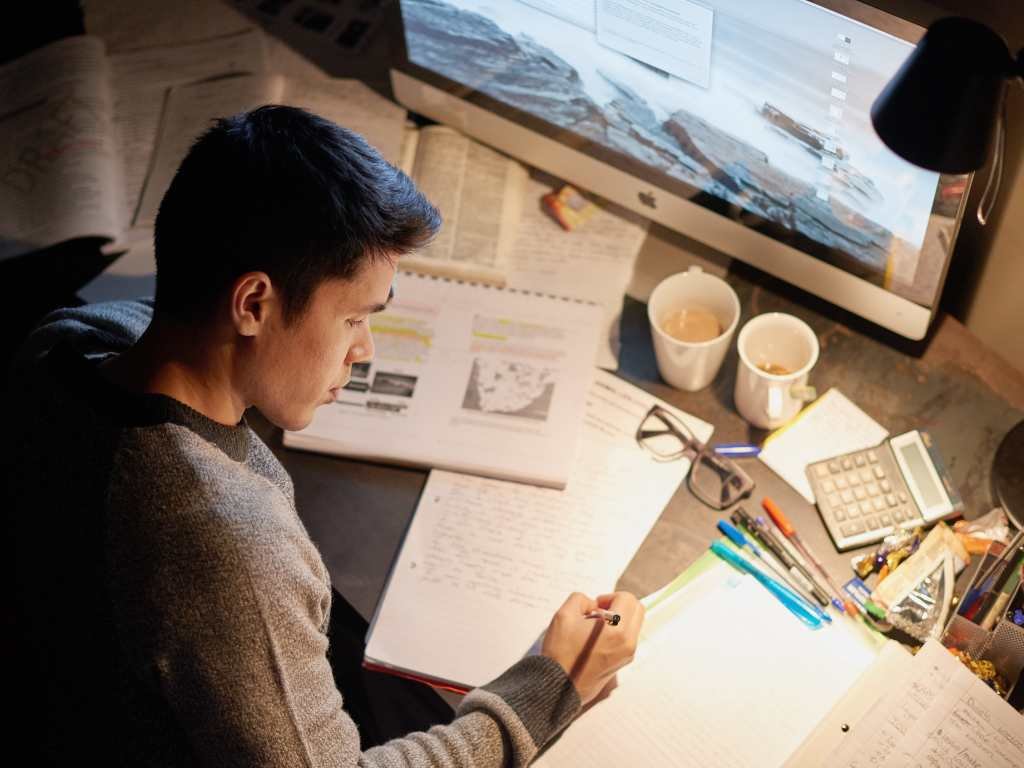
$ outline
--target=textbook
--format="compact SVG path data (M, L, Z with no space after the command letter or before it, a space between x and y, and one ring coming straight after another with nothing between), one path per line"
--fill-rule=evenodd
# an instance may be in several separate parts
M84 34L60 39L0 67L0 93L4 94L0 134L0 260L75 239L98 239L109 252L138 247L151 249L152 227L133 225L134 214L152 153L166 89L172 85L228 74L263 70L265 63L262 35L257 29L185 44L145 48L109 54L102 39Z
M611 592L689 470L690 460L660 461L636 442L636 431L653 404L671 409L704 442L711 436L712 426L673 407L612 374L599 370L584 397L586 409L580 446L564 491L435 470L429 476L368 633L364 666L459 691L478 686L498 676L529 650L564 600L575 590L595 595Z
M565 486L580 436L586 394L592 380L602 314L600 306L577 300L402 271L396 278L395 297L385 311L370 317L376 350L373 361L354 365L351 378L334 403L319 408L308 428L284 434L284 446L369 460L456 471L558 488Z
M446 126L434 125L421 128L407 128L403 142L401 167L415 182L422 193L438 208L445 223L436 238L424 248L401 258L401 267L407 270L505 286L510 266L510 254L518 232L528 176L526 168L510 158Z

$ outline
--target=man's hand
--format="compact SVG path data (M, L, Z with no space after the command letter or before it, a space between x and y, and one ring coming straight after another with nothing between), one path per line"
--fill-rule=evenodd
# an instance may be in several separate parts
M573 593L555 614L544 636L541 653L557 661L563 668L574 685L584 706L596 697L613 679L617 671L633 659L644 616L644 609L634 595L626 592L618 592L593 599L579 593ZM586 612L597 608L607 609L621 616L620 622L613 626L600 619L585 619Z

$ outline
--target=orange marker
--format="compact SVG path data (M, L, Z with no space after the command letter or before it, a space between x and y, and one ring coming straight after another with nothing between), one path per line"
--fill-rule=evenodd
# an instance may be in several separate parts
M822 577L832 594L832 602L840 611L844 611L852 617L858 616L860 612L853 601L844 597L842 591L837 587L824 567L803 542L793 525L777 505L769 497L763 497L762 506L786 538L790 539L807 561L812 564Z

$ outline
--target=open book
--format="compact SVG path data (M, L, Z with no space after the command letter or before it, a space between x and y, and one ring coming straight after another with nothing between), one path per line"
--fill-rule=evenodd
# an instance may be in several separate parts
M0 132L0 260L77 238L96 238L107 244L110 251L136 246L151 250L151 229L131 226L153 147L166 89L173 85L232 73L261 71L265 65L262 35L257 29L182 45L141 49L108 55L102 40L91 36L75 36L56 41L0 68L0 93L4 94Z
M436 125L407 131L403 152L402 166L425 195L441 211L444 226L433 242L418 252L401 258L402 269L498 285L505 285L510 265L510 253L516 238L528 175L526 169L515 161L446 126Z
M368 667L425 680L435 685L461 690L487 683L525 654L572 590L600 594L612 589L690 468L688 459L661 463L636 443L635 432L653 404L672 407L610 373L598 371L585 396L586 411L580 445L564 491L438 471L431 472L369 632L364 664ZM711 436L712 426L672 408L703 442Z
M397 278L394 298L387 310L370 318L377 351L372 362L358 364L336 402L319 409L308 427L298 432L285 432L285 446L399 464L441 468L553 487L564 487L576 451L587 389L594 375L593 363L600 329L601 307L570 299L404 272Z

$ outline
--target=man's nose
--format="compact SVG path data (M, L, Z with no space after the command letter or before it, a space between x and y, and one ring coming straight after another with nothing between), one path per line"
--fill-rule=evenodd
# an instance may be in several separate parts
M355 363L368 362L373 358L375 350L372 334L369 327L369 323L367 323L365 333L362 338L356 340L350 349L347 362L350 365Z

